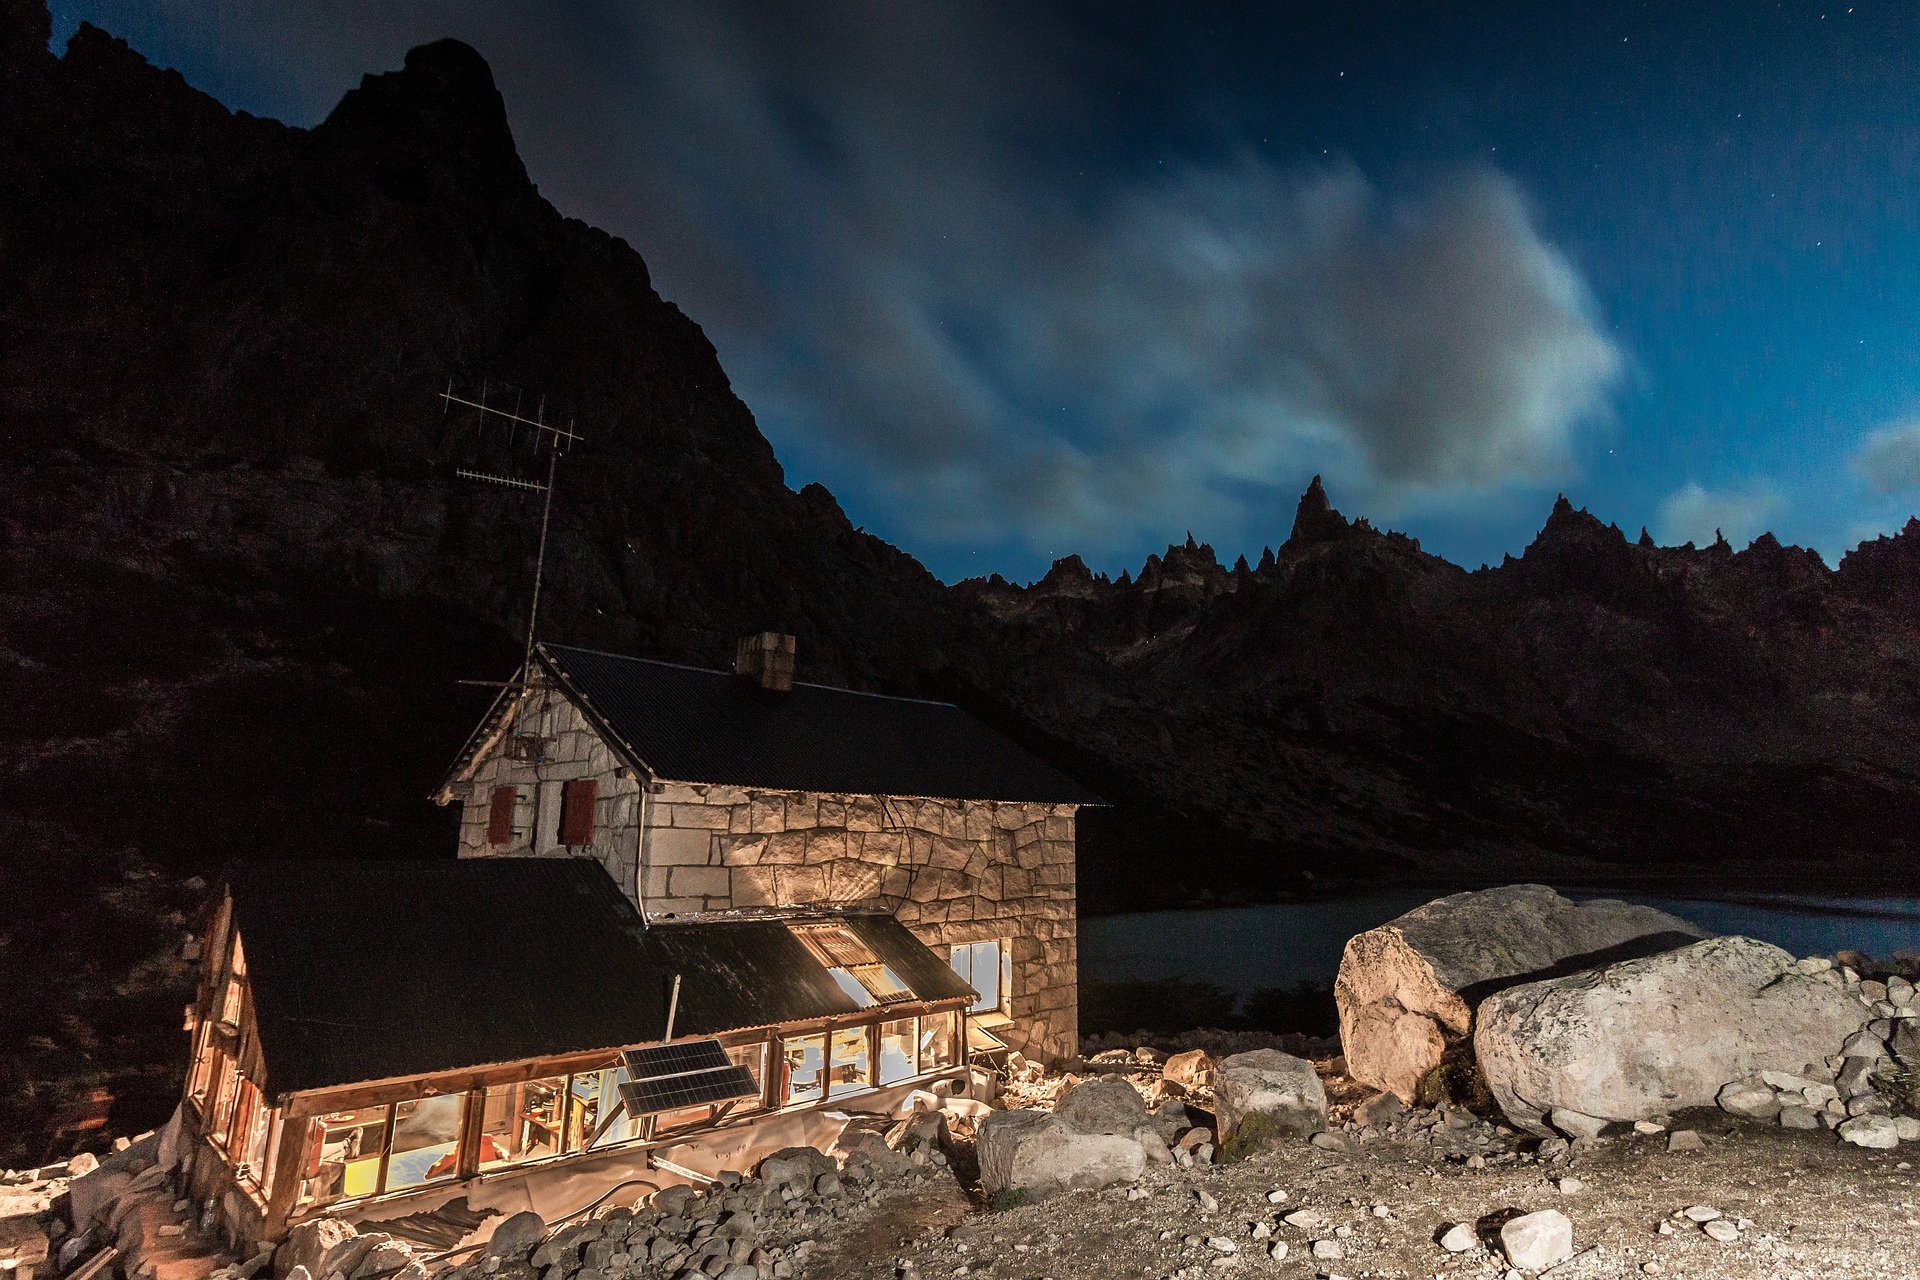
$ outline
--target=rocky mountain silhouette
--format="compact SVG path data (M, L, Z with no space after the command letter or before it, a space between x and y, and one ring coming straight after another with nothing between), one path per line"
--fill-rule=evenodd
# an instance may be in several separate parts
M369 76L311 131L234 112L84 23L57 57L40 0L0 0L0 697L0 871L15 905L0 925L7 1097L55 1097L105 1073L135 1102L169 1097L180 1001L150 957L190 924L191 882L236 858L450 854L450 817L424 799L490 695L455 680L506 677L518 656L538 527L537 498L455 479L480 444L436 397L447 385L535 397L590 437L560 467L541 631L556 641L718 666L751 630L796 633L801 679L954 698L1103 790L1115 805L1082 814L1082 903L1088 911L1258 899L1367 878L1625 880L1682 875L1729 886L1862 884L1899 877L1920 834L1920 522L1854 551L1836 568L1765 536L1748 548L1656 548L1560 501L1523 557L1471 573L1334 510L1316 480L1279 548L1229 568L1191 539L1111 582L1070 556L1026 588L989 578L946 587L908 555L854 528L824 487L792 488L697 324L658 294L632 246L555 210L530 183L485 60L453 40L413 49L401 71ZM494 441L492 464L526 462Z

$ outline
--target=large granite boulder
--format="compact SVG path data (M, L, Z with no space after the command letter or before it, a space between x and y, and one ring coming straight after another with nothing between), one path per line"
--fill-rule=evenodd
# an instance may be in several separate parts
M1351 1078L1412 1103L1421 1077L1440 1064L1447 1043L1471 1034L1474 1007L1489 994L1511 986L1668 950L1708 936L1696 926L1657 909L1606 899L1577 903L1542 885L1514 885L1440 898L1348 940L1334 985L1343 1049Z
M1724 1085L1769 1071L1794 1073L1835 1053L1871 1017L1836 972L1809 974L1782 949L1746 937L1711 938L1665 954L1611 964L1593 971L1521 985L1489 996L1479 1007L1473 1045L1488 1086L1511 1121L1537 1134L1548 1134L1547 1115L1555 1110L1604 1121L1634 1121L1714 1104Z
M1011 1190L1037 1199L1071 1188L1097 1188L1140 1179L1148 1159L1141 1142L1131 1135L1081 1133L1052 1113L1035 1110L996 1111L982 1119L977 1131L976 1146L983 1189L990 1198Z
M1327 1101L1323 1085L1309 1062L1271 1048L1232 1055L1220 1062L1215 1083L1215 1099L1220 1138L1232 1138L1250 1115L1265 1116L1273 1131L1305 1138L1327 1129Z

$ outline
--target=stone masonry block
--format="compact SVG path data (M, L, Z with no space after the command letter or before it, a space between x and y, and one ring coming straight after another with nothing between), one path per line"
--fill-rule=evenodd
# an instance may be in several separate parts
M743 835L730 833L716 837L714 844L720 864L731 866L757 866L767 861L765 857L768 843L773 837L762 835Z
M670 825L676 828L692 828L721 831L729 830L730 809L701 804L675 804L667 807Z
M776 868L779 902L790 904L803 904L825 901L827 873L825 868L813 866L790 866L783 865Z
M780 832L786 830L785 809L785 797L778 794L762 794L751 798L749 819L751 831L769 833Z
M741 867L732 872L732 904L736 907L748 907L781 905L777 895L777 870L769 867Z
M730 892L730 872L727 868L715 867L678 866L671 868L668 884L669 892L674 897L685 896L726 897Z
M646 833L646 857L651 866L703 866L709 864L714 836L705 829L674 828L655 828Z
M768 864L795 865L807 863L809 841L818 834L811 832L783 832L768 834L762 858Z
M830 864L827 888L828 897L834 902L843 903L861 902L878 896L881 882L881 868L851 860L842 860Z

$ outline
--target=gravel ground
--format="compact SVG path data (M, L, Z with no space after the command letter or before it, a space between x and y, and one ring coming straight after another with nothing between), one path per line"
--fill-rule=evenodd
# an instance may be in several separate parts
M1354 1148L1345 1154L1297 1144L1226 1167L1155 1167L1139 1187L1077 1193L989 1214L950 1177L895 1191L828 1239L806 1260L803 1276L829 1278L986 1276L1016 1280L1251 1276L1434 1277L1507 1275L1506 1264L1487 1249L1505 1218L1544 1208L1557 1208L1572 1220L1576 1257L1548 1273L1557 1280L1647 1275L1719 1279L1920 1277L1919 1179L1901 1150L1874 1153L1843 1145L1830 1134L1741 1125L1715 1111L1678 1117L1706 1139L1704 1152L1668 1153L1665 1134L1612 1137L1546 1164L1478 1122L1437 1127L1432 1141L1407 1130L1346 1135ZM1725 1244L1677 1211L1704 1204L1739 1228ZM1447 1226L1473 1224L1481 1247L1453 1256L1436 1243ZM1318 1212L1325 1224L1306 1231L1278 1220L1302 1208ZM1315 1259L1314 1240L1338 1242L1341 1259ZM1282 1261L1266 1256L1272 1241L1288 1244ZM1260 1223L1273 1232L1270 1242L1255 1239Z

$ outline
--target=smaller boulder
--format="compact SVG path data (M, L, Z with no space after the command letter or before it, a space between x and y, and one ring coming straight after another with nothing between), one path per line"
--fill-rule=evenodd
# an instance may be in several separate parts
M1327 1129L1327 1102L1323 1085L1309 1062L1277 1050L1267 1049L1232 1055L1220 1063L1214 1084L1220 1133L1229 1138L1252 1114L1266 1116L1273 1129L1304 1138Z
M1892 1118L1879 1115L1862 1115L1844 1121L1838 1127L1839 1136L1846 1142L1863 1148L1877 1150L1891 1150L1899 1145L1898 1127Z
M1161 1067L1162 1078L1188 1087L1212 1085L1217 1065L1207 1052L1198 1048L1173 1055L1165 1060Z
M837 1167L831 1157L812 1147L795 1146L783 1149L763 1160L758 1169L759 1177L772 1186L788 1186L797 1194L804 1194L811 1189L816 1179L822 1174L837 1172Z
M1502 1246L1512 1266L1536 1275L1573 1257L1573 1234L1571 1221L1558 1210L1548 1209L1516 1217L1502 1226L1500 1233Z
M1042 1197L1072 1188L1097 1188L1140 1179L1147 1160L1141 1143L1131 1135L1083 1134L1047 1112L1026 1109L991 1113L977 1129L976 1146L983 1189L990 1198L1006 1190Z
M1066 1092L1055 1105L1053 1115L1080 1132L1087 1134L1131 1134L1138 1128L1149 1123L1145 1106L1138 1092L1123 1079L1096 1079L1082 1082Z
M488 1255L501 1257L524 1256L546 1235L547 1224L539 1214L530 1210L517 1213L505 1219L495 1228L485 1251Z
M1720 1091L1716 1100L1721 1109L1740 1118L1770 1122L1779 1115L1782 1105L1773 1088L1761 1079L1728 1082Z
M1456 1254L1470 1252L1477 1247L1478 1242L1471 1227L1463 1222L1451 1225L1438 1241L1440 1247L1450 1253Z

